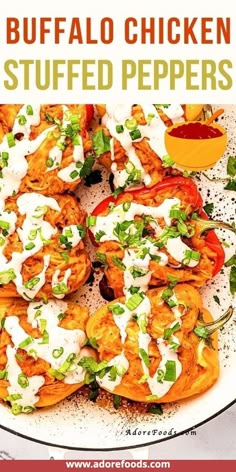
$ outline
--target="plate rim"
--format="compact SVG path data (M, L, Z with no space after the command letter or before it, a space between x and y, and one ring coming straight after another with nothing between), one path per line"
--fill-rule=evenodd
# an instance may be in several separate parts
M45 441L38 439L33 438L18 432L1 424L0 423L0 428L5 431L14 435L33 442L47 446L52 447L68 450L81 451L85 451L89 452L90 451L99 452L114 451L135 449L142 448L173 439L189 432L198 428L214 419L232 407L236 402L236 398L220 410L204 420L190 427L170 436L165 437L149 442L136 445L125 446L108 448L89 448L70 446L66 446Z

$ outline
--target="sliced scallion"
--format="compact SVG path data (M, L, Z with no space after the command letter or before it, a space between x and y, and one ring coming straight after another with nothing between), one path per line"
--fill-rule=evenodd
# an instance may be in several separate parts
M24 389L28 387L29 386L29 382L28 377L24 374L22 373L18 375L18 384Z
M15 139L13 134L14 133L10 132L6 134L8 144L9 148L10 148L14 147L16 143L15 144Z
M30 336L27 337L27 338L20 343L18 347L21 349L23 349L29 345L33 343L33 338Z
M125 310L121 305L117 304L112 304L114 305L109 305L108 308L109 311L113 311L111 312L115 315L122 315L125 311Z
M25 288L29 289L30 290L34 289L35 286L40 282L40 278L38 277L34 277L28 281L24 283Z
M146 367L149 367L150 365L150 360L147 352L142 348L140 348L139 351L140 356L142 359Z
M118 125L116 125L116 132L119 134L124 132L124 126L120 124Z
M29 115L33 115L33 109L31 105L27 105L26 110L26 114Z
M136 293L130 297L127 301L126 303L126 307L131 311L135 310L141 303L143 300L143 295L140 293Z
M172 360L167 360L166 364L165 365L165 371L164 380L167 381L174 382L176 379L176 362Z
M61 357L64 352L64 351L63 347L59 347L61 348L56 349L55 348L52 352L53 357L56 359L60 357Z
M27 250L31 250L35 248L35 244L33 242L31 242L29 243L25 246L26 251Z
M134 141L141 138L141 133L139 129L135 129L131 131L129 132L131 133L129 133L132 140L133 141Z
M86 226L89 227L94 226L96 225L97 217L92 215L91 215L87 217L86 222Z

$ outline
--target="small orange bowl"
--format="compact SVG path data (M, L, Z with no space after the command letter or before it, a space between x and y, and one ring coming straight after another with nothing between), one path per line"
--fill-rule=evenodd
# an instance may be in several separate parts
M221 136L210 138L200 139L192 138L188 139L180 137L173 136L169 134L173 129L183 126L185 124L200 123L196 121L191 121L184 123L182 122L174 125L168 128L165 133L165 144L168 154L178 166L184 169L192 171L200 171L208 169L214 166L224 153L227 145L227 131L221 126L217 124L210 124L209 127L218 129L222 134Z

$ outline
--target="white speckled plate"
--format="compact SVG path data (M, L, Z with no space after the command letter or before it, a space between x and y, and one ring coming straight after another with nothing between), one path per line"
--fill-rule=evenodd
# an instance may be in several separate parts
M32 440L69 449L108 450L137 447L166 440L194 428L218 415L236 401L236 351L235 318L219 333L219 351L221 370L219 379L212 389L201 395L188 400L165 406L163 416L142 414L133 407L128 410L122 409L117 411L111 406L102 407L98 404L91 402L79 393L74 395L55 407L43 410L30 415L13 416L8 409L0 405L0 422L2 428ZM202 175L197 175L196 180L205 202L214 202L214 217L231 223L235 218L235 192L224 190L224 182L210 182ZM205 304L217 318L233 301L229 291L229 269L224 268L217 277L201 290ZM227 128L229 140L227 150L225 155L214 169L207 172L210 177L222 177L226 175L226 165L228 155L236 153L234 142L235 137L236 105L227 106L217 105L216 108L222 107L226 110L224 116L219 119L219 123ZM81 187L78 194L81 199L81 203L88 212L102 199L109 194L108 176L104 170L103 175L103 182L89 187ZM105 302L99 294L97 284L102 275L98 273L92 286L87 285L78 292L74 298L82 305L87 305L93 311ZM235 236L220 230L218 236L231 245L226 250L226 259L235 252ZM221 302L221 307L214 300L213 295L218 295ZM88 243L90 252L93 259L93 249Z

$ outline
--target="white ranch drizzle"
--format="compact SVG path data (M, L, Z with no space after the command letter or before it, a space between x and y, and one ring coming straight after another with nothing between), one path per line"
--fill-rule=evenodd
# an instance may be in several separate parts
M169 215L171 208L176 205L180 204L180 200L177 198L171 198L165 200L162 204L156 207L151 207L135 203L132 202L128 211L124 211L123 205L119 205L115 206L113 210L109 214L105 216L97 216L96 224L90 228L90 229L94 235L100 230L106 232L100 239L101 242L109 240L119 240L113 233L114 228L117 224L126 221L133 221L135 216L143 216L141 215L151 216L154 218L164 218L166 225L169 226L171 225L171 219Z
M34 298L45 283L45 275L50 263L50 256L44 256L43 260L44 264L42 271L34 277L33 284L27 282L24 284L21 272L23 263L29 258L33 256L43 248L44 244L51 240L49 239L58 232L52 225L43 219L48 207L56 211L61 211L60 207L54 198L48 197L35 193L28 193L20 196L17 200L18 209L20 214L26 216L21 228L18 228L17 233L23 245L23 252L13 252L11 260L7 260L0 250L1 273L12 269L16 275L13 281L19 294L24 298L28 300ZM13 212L10 213L4 212L4 221L11 220L9 234L15 230L16 214L13 218ZM52 286L57 285L60 271L55 271L52 278ZM69 268L65 273L63 280L66 285L71 274L71 270ZM79 238L73 235L72 244L74 244ZM65 294L55 295L58 298L63 298Z
M97 377L97 381L101 387L102 387L110 391L114 391L114 390L121 382L123 377L127 371L129 367L129 362L124 353L123 351L122 353L116 356L109 362L108 363L107 367L114 366L117 368L117 372L116 379L111 381L109 372L105 374L105 376L101 379Z
M56 293L55 291L55 287L57 287L62 284L66 287L67 287L68 281L71 275L71 270L70 268L66 270L62 279L60 278L60 274L61 271L59 269L55 271L52 277L52 281L51 286L52 284L52 289L53 293L56 298L60 299L64 298L65 294L65 292L61 293ZM59 281L59 277L60 279Z
M40 328L43 322L48 335L48 343L43 343L43 337L38 339L32 339L30 344L22 348L30 355L36 355L49 363L53 369L58 370L72 353L75 355L75 359L68 371L64 372L65 377L64 382L71 384L83 381L84 375L84 369L77 365L79 355L82 353L81 348L84 344L86 338L85 333L79 329L68 330L59 326L59 315L66 312L67 308L67 303L61 301L49 300L48 304L40 304L37 302L30 303L27 310L28 318L28 322L35 328ZM8 390L9 394L14 393L19 393L20 386L18 384L18 366L15 359L16 350L19 346L28 336L24 329L20 326L18 317L14 316L10 316L6 318L4 327L10 336L14 345L13 351L11 356L7 366L9 385ZM44 377L40 376L38 382L34 381L35 383L24 389L24 406L34 406L38 399L35 395L44 382ZM55 356L55 351L62 351L59 357ZM34 379L39 376L35 376L28 379ZM20 400L16 402L21 405ZM11 390L12 388L16 391Z
M190 249L188 245L185 244L182 240L180 236L179 236L175 238L170 238L167 240L166 247L169 254L177 261L182 263L186 256L185 252ZM190 261L185 264L189 267L196 267L199 263L199 261L193 260L191 259Z
M22 406L24 412L24 407L33 407L38 402L39 398L37 395L38 392L45 382L45 380L43 376L36 375L28 378L29 386L26 388L22 388L18 382L18 376L22 375L22 371L18 364L16 360L16 348L8 345L6 350L7 360L7 364L8 380L10 384L7 389L9 395L20 395L22 397L10 403L15 404Z
M77 225L68 225L63 228L62 234L68 238L69 243L70 243L72 248L78 245L81 240L81 237L77 227ZM64 243L63 245L62 243L62 247L65 247Z
M12 132L15 135L19 133L22 134L27 140L30 136L31 130L31 126L38 126L40 123L40 105L32 105L31 108L32 114L28 114L27 109L28 105L23 105L17 115L14 123ZM26 119L25 124L20 124L20 120L22 116Z
M151 177L144 169L133 145L135 141L139 143L142 139L147 138L151 149L162 159L167 154L164 137L166 129L166 127L154 105L150 105L142 104L141 107L148 124L144 125L137 125L142 137L133 141L130 135L130 131L124 125L126 120L132 118L132 105L127 104L125 105L107 105L105 114L102 121L109 131L111 136L119 141L125 151L128 158L129 162L133 164L136 169L141 171L141 180L145 185L149 185L151 182ZM117 170L117 164L113 162L111 169L114 174L114 183L115 187L122 187L128 184L126 182L129 176L127 169ZM181 119L183 112L183 108L179 105L174 106L169 111L175 121ZM124 132L118 133L116 129L117 125L121 125L124 126ZM114 144L112 141L111 146L111 160L114 161Z

